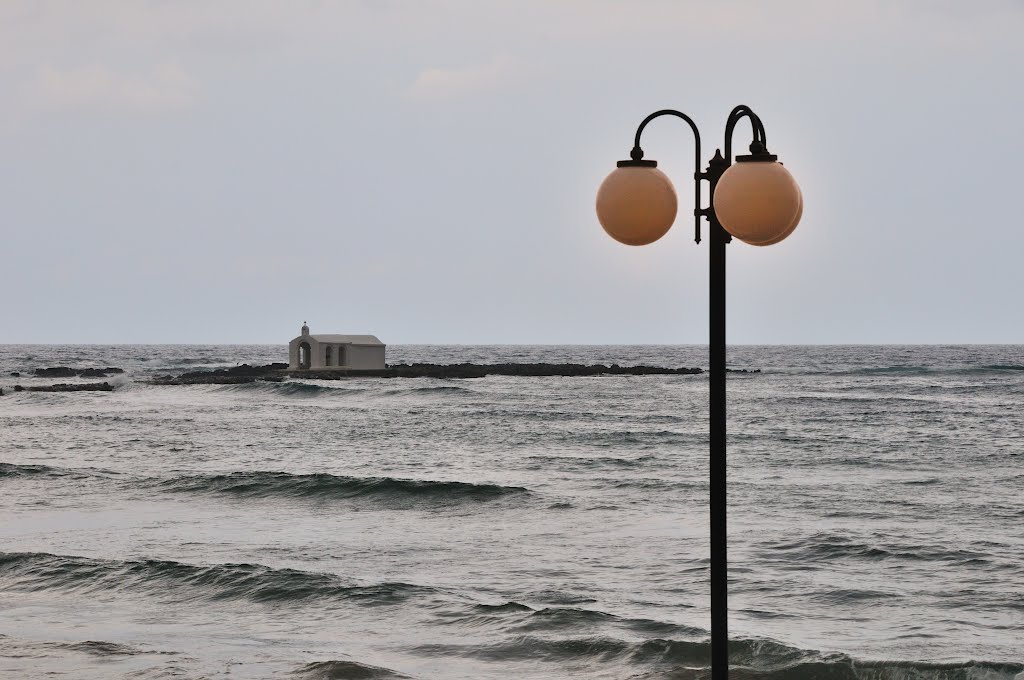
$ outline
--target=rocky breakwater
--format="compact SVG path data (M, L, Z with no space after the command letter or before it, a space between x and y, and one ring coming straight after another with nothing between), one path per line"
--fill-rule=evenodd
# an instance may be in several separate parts
M114 387L107 382L100 383L63 383L48 385L41 385L25 387L21 385L16 385L12 388L14 392L73 392L96 391L109 392L114 390Z
M648 366L629 366L594 364L509 363L497 364L476 364L468 363L440 365L436 364L415 363L417 364L396 364L377 372L383 377L477 378L494 375L533 377L569 377L611 375L657 375L699 374L704 371L699 368L675 368Z
M568 377L614 375L688 375L704 373L700 368L674 368L650 366L629 366L594 364L507 363L499 364L474 364L470 363L452 364L394 364L378 370L351 370L337 369L292 371L282 362L258 366L242 365L224 369L157 376L151 383L161 385L224 384L251 383L259 380L279 382L287 378L330 380L365 377L384 378L428 378L451 379L480 378L491 375L535 377ZM759 372L744 370L741 372Z
M165 374L157 376L149 383L159 385L223 384L237 384L254 382L258 380L279 382L283 379L288 367L287 363L273 363L268 365L254 366L245 364L225 369L219 369L189 372L178 375Z
M87 377L107 377L114 374L120 374L125 373L123 369L114 367L77 369L63 366L61 367L39 368L34 371L35 377L48 378Z
M67 378L71 377L90 378L106 377L124 373L123 369L114 367L78 369L60 366L61 367L36 368L32 377L41 378ZM115 387L106 382L95 382L91 383L60 383L48 385L33 385L25 386L17 384L12 387L13 392L54 392L113 391ZM21 372L10 372L11 377L22 377ZM5 395L5 390L0 387L0 396Z

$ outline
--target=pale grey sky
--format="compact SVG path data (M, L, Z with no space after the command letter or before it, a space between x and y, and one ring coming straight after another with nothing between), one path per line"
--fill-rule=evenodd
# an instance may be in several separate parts
M316 332L375 333L389 343L703 343L707 336L707 249L692 242L692 140L677 120L658 121L645 136L645 149L673 179L680 196L680 219L667 237L647 248L622 247L603 234L594 214L594 191L618 159L627 157L637 123L648 113L668 106L689 112L701 127L707 156L721 143L724 119L734 104L750 104L763 118L771 148L802 184L804 220L790 239L772 247L729 246L729 340L735 343L893 343L1024 342L1024 242L1020 194L1024 98L1024 5L1019 0L966 2L681 1L609 2L603 0L363 2L58 2L5 0L0 6L0 343L286 342L306 319Z

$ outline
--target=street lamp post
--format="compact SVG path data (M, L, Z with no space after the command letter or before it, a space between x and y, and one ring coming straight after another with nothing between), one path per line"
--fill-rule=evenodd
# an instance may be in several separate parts
M710 492L711 654L712 680L728 680L726 424L726 245L733 237L752 245L763 246L775 244L790 235L802 218L802 193L792 176L767 149L765 131L760 119L748 106L738 106L730 113L725 127L724 157L719 149L701 172L701 141L697 126L689 116L676 110L659 110L643 120L637 130L630 160L618 161L616 169L604 180L597 194L597 218L609 236L628 245L647 245L667 233L677 215L676 193L668 177L658 170L656 161L645 159L639 142L644 129L653 120L664 115L678 117L687 123L695 136L695 242L701 243L700 218L706 218L709 226L710 286L709 300L710 340ZM736 124L745 117L750 120L753 136L749 154L732 159L732 138ZM701 208L701 181L708 181L711 199L707 208Z

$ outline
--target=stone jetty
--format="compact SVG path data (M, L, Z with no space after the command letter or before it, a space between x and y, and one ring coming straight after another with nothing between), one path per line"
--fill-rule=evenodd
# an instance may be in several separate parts
M48 385L31 385L27 387L20 385L16 385L12 388L14 392L70 392L99 391L108 392L115 390L113 386L106 382L100 383L63 383Z
M332 380L363 377L390 378L440 378L444 379L477 378L494 375L533 377L623 375L687 375L704 373L700 368L674 368L650 366L629 366L594 364L551 363L453 364L432 364L422 363L390 365L383 369L346 371L342 369L318 370L289 370L286 363L275 363L259 366L242 365L224 369L158 376L152 383L164 385L211 384L234 384L258 381L279 381L289 378Z

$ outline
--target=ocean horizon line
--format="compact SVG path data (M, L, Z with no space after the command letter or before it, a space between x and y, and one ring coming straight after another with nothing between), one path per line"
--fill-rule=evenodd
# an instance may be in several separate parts
M594 342L448 342L397 342L385 344L396 347L611 347L708 347L707 343L619 342L598 343ZM729 347L955 347L1015 347L1024 346L1024 340L1017 342L831 342L813 343L775 342L756 343L746 342L727 343ZM288 342L0 342L0 347L195 347L273 347L286 346Z

